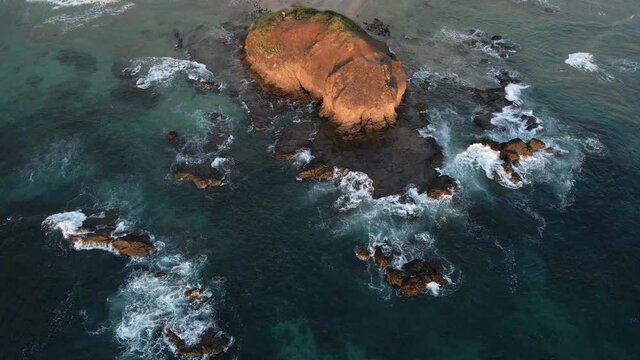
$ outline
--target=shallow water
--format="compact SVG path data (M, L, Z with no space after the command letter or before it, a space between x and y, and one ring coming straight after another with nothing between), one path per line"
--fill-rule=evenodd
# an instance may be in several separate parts
M446 156L442 171L460 181L462 191L451 201L434 201L409 190L414 205L401 204L396 197L373 199L369 187L353 187L357 181L367 183L365 174L352 174L332 184L301 183L295 180L296 164L276 160L270 150L275 134L286 122L313 119L313 109L303 104L289 104L273 118L273 126L264 133L253 133L244 100L256 97L236 56L238 43L230 37L237 27L250 25L253 3L246 1L42 1L4 0L0 5L0 280L0 359L138 359L175 358L161 332L167 323L195 336L207 326L215 326L235 339L224 359L419 359L538 358L633 359L639 355L640 307L638 222L640 159L640 6L636 0L562 0L536 1L484 0L379 2L311 0L313 6L340 11L363 23L377 17L391 26L388 40L414 81L432 79L429 117L420 134L436 137ZM131 224L153 233L159 251L147 260L131 260L98 250L75 251L54 231L41 224L50 215L82 208L118 208ZM383 282L379 271L355 259L352 248L387 241L399 245L407 258L422 257L442 260L455 284L439 294L401 299ZM454 85L495 86L491 74L502 68L519 73L526 87L518 96L521 111L530 111L542 121L542 129L530 132L514 127L505 132L484 133L471 122L475 104ZM199 146L212 128L234 139L227 150L203 156L231 158L227 185L204 192L172 178L170 171L180 157L165 141L166 131L175 130ZM542 156L524 163L525 185L515 190L486 178L491 156L467 146L477 139L509 140L515 135L528 139L538 137L562 152L563 157ZM471 27L503 36L518 48L506 61L489 50L464 46L465 30ZM189 285L209 290L213 298L205 308L193 309L177 295ZM185 79L195 71L228 86L219 92L200 92ZM191 41L210 38L210 54L186 62ZM134 80L147 89L133 92L120 71L142 65ZM149 276L149 271L170 270L175 276L165 281ZM277 10L289 1L264 1L262 5ZM174 32L184 36L185 48L176 50ZM221 113L210 122L207 112Z

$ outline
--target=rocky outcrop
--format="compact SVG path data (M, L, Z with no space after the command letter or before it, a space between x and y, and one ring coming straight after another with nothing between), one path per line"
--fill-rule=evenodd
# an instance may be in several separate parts
M179 179L191 181L198 189L205 189L211 187L218 187L222 186L224 178L224 174L219 170L215 168L209 163L180 163L175 167L174 176Z
M525 142L519 138L517 138L504 143L499 143L494 141L488 140L481 142L482 145L489 146L492 150L500 152L499 157L503 162L502 166L507 174L511 176L511 180L517 183L522 181L522 178L513 167L519 165L521 159L533 156L537 152L546 148L548 152L553 152L553 148L547 148L544 142L538 139L534 138L527 142ZM497 179L500 177L496 174L493 178Z
M231 344L232 340L221 332L219 332L212 328L205 330L197 343L193 345L189 345L183 340L181 336L171 329L167 327L165 330L165 334L170 343L174 346L177 354L183 356L192 356L196 357L209 356L217 356L223 354Z
M497 88L479 89L470 89L473 93L474 100L483 107L482 111L474 117L474 123L484 130L492 130L498 128L491 121L495 114L502 112L505 107L510 106L515 106L514 102L507 99L507 93L506 88L511 84L519 84L521 81L513 77L507 72L502 72L495 76L501 86ZM540 126L538 119L531 115L520 113L520 119L524 124L527 131L532 131Z
M438 262L415 259L404 264L398 269L392 267L391 265L399 253L397 249L387 245L379 245L374 247L373 253L369 250L359 247L354 250L357 258L363 261L373 260L373 263L384 272L385 281L398 291L398 294L404 297L414 297L425 293L430 286L440 288L448 286L449 282L443 275L443 266Z
M388 25L384 23L379 19L378 18L374 18L374 19L371 23L364 22L365 27L366 31L375 35L383 37L387 37L391 36L391 33Z
M400 103L406 88L407 76L401 64L383 43L374 39L352 21L341 15L328 11L323 12L303 7L297 7L281 12L264 14L255 22L245 41L245 58L250 70L267 86L291 95L304 97L322 101L321 115L330 118L338 133L346 137L351 137L359 133L383 129L396 122L396 108Z
M99 248L113 251L125 256L138 257L144 257L149 255L154 250L154 246L151 241L151 237L147 232L137 229L127 229L117 225L121 223L119 211L111 210L80 210L79 212L85 217L80 227L71 230L68 225L61 227L59 223L54 226L61 228L66 239L70 241L74 247L78 249L87 248Z
M483 31L476 29L468 29L466 32L467 38L462 42L466 45L478 49L488 49L502 59L506 59L508 58L517 51L516 47L511 43L507 41L500 35L494 35L492 36Z
M458 186L457 182L449 176L445 175L441 175L434 180L432 184L427 187L426 191L427 195L433 198L438 199L451 197L454 193Z
M300 180L313 179L320 181L327 181L333 179L335 175L335 168L330 164L319 158L315 158L309 162L309 163L299 170L297 176Z

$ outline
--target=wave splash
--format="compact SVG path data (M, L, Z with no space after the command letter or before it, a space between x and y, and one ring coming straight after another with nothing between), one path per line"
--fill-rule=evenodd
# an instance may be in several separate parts
M188 346L197 344L204 332L210 329L221 331L215 320L216 316L214 306L223 292L223 280L217 280L206 289L199 292L199 301L184 295L191 289L202 289L199 275L206 262L206 255L188 261L180 255L168 255L157 258L149 267L155 271L136 271L132 273L124 286L116 296L110 300L113 316L117 323L115 330L116 339L125 349L123 359L132 356L144 359L164 359L173 358L174 346L165 335L166 328L178 334Z
M213 73L207 69L206 65L194 61L177 59L169 57L146 57L132 60L132 66L122 71L134 76L138 76L136 83L137 88L146 89L152 86L169 86L179 72L186 75L189 80L200 82L213 82L215 79Z

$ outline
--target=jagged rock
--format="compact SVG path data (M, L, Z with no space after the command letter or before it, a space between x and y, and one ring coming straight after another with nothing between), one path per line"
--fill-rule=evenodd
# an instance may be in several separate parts
M389 26L384 23L379 19L378 18L374 18L374 20L370 23L364 22L365 28L368 32L378 36L385 37L389 37L391 34L389 27Z
M182 180L190 180L198 189L205 189L211 187L219 187L223 185L224 175L219 170L213 167L208 163L182 163L177 165L173 175Z
M542 141L535 138L531 139L528 143L519 138L517 138L504 143L500 143L489 140L480 143L486 146L489 146L492 150L500 152L499 158L503 161L502 166L506 173L511 176L512 181L517 183L522 181L522 176L515 171L513 167L518 165L521 159L532 156L537 152L546 148L546 144ZM497 179L500 177L496 174L493 178Z
M117 238L111 242L111 246L121 254L124 255L136 257L144 257L150 255L154 248L149 235L145 232L134 232Z
M333 179L335 175L335 170L333 165L329 164L318 158L314 158L298 172L297 177L302 180L310 179L314 179L320 181L327 181Z
M339 134L349 137L359 133L383 129L396 122L395 108L399 105L406 88L407 76L401 64L383 43L372 38L352 21L341 15L328 11L323 12L303 7L295 7L291 9L263 15L254 24L245 42L245 58L250 69L265 85L294 96L300 96L322 101L321 115L330 118Z
M440 175L427 189L427 195L433 198L439 199L442 198L453 196L454 191L456 190L458 186L455 180L449 176L445 175Z
M444 267L438 262L428 261L420 259L413 260L406 263L399 269L393 268L391 265L396 257L396 249L387 245L379 245L375 246L373 256L364 256L370 255L370 251L360 248L356 248L356 255L360 260L367 261L372 258L375 265L381 269L384 273L384 278L393 288L397 289L399 294L404 297L413 297L425 293L430 283L435 283L439 287L445 287L450 284L443 276Z
M77 248L100 248L112 250L122 255L134 257L144 257L150 255L154 248L150 235L146 232L141 230L135 229L123 231L117 226L120 221L120 215L118 211L112 210L81 210L80 212L86 217L77 229L70 230L64 234L65 238L71 242Z
M231 344L231 339L220 332L218 332L212 328L205 330L197 344L193 345L187 345L183 339L175 332L169 328L165 328L165 334L170 342L176 348L176 353L182 356L217 356L223 354Z
M372 256L369 250L359 247L357 247L354 251L357 258L363 261L368 261L371 257Z

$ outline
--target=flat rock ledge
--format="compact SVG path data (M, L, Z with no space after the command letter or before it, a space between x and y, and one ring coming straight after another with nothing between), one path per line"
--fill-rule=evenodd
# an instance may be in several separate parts
M337 13L298 6L294 8L262 15L253 25L244 43L245 59L250 71L267 87L290 95L322 101L320 115L331 119L337 133L346 138L386 128L396 122L396 108L400 103L407 86L407 75L401 64L384 43L371 37L353 21Z

